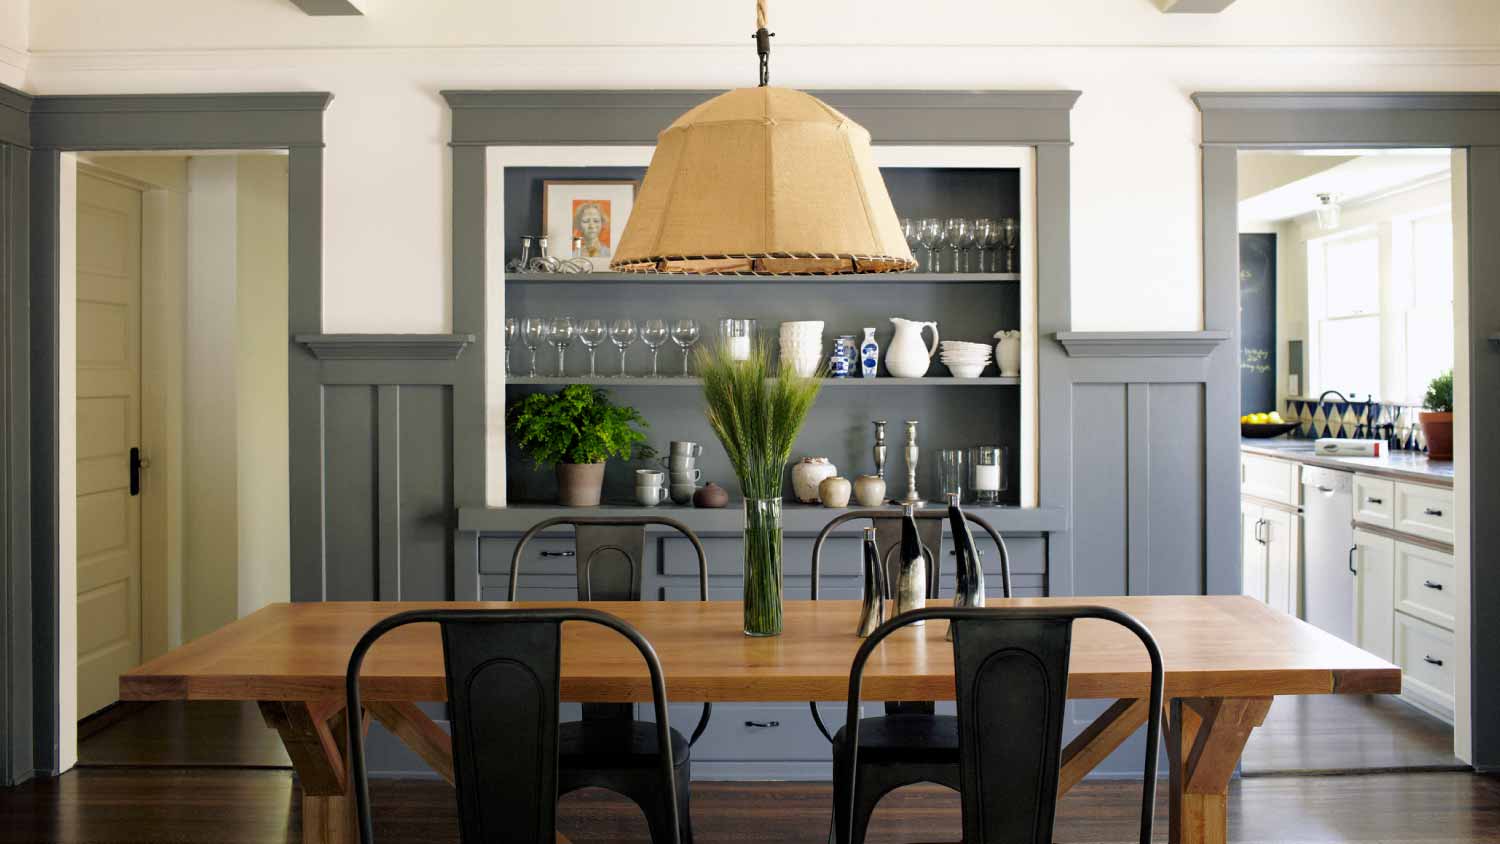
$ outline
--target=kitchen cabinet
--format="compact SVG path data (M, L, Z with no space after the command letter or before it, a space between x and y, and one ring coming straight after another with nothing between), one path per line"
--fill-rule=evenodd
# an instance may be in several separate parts
M1242 469L1241 486L1242 494L1293 507L1299 506L1300 464L1290 461L1242 453Z
M1400 532L1452 545L1454 539L1453 515L1454 500L1451 488L1397 482L1395 489L1394 529Z
M1393 529L1394 482L1388 479L1356 474L1353 483L1353 519L1358 522Z
M1301 516L1295 511L1242 498L1242 592L1286 613L1296 615L1300 612Z
M1394 633L1393 609L1395 600L1395 541L1387 536L1364 530L1354 530L1354 548L1349 560L1354 570L1356 611L1355 616L1356 645L1373 654L1393 663Z
M1395 633L1394 662L1401 667L1403 675L1402 699L1449 722L1453 719L1454 701L1455 646L1454 634L1450 631L1397 611L1394 615Z

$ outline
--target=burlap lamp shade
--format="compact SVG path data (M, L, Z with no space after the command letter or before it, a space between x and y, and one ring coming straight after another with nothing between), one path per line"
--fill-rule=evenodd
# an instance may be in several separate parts
M715 274L844 274L904 271L916 268L881 175L872 158L870 135L865 129L816 98L796 90L767 86L729 91L685 113L659 135L658 143L610 267L616 271Z

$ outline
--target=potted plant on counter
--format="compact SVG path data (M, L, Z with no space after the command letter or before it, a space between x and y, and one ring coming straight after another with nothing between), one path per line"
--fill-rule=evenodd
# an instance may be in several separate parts
M600 503L605 463L611 457L629 458L633 445L645 441L645 434L634 426L646 427L647 423L634 408L612 405L606 391L583 385L571 385L556 393L537 392L526 395L512 402L507 411L508 427L516 446L540 467L555 465L558 487L558 502L565 506L595 506Z
M781 507L785 472L795 440L820 390L819 373L809 377L797 375L791 360L784 358L775 366L766 343L754 344L747 358L737 358L726 345L701 350L698 361L706 406L706 416L740 482L744 497L744 633L751 636L772 636L782 633L783 575Z
M1429 460L1452 460L1453 372L1449 370L1434 378L1429 384L1423 403L1424 411L1418 415L1427 445Z

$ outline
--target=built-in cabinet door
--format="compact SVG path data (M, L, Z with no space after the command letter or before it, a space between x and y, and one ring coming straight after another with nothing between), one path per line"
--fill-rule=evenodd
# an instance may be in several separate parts
M1356 640L1361 648L1386 660L1393 661L1394 651L1394 628L1393 609L1395 601L1395 589L1394 540L1357 529L1354 533L1355 551L1352 558L1356 573Z
M1300 515L1288 511L1267 507L1261 513L1262 526L1261 533L1265 551L1266 587L1265 602L1273 608L1294 615L1298 615L1298 565L1300 542Z
M1267 553L1263 538L1263 508L1259 505L1242 500L1241 516L1242 520L1242 593L1263 602L1267 600Z

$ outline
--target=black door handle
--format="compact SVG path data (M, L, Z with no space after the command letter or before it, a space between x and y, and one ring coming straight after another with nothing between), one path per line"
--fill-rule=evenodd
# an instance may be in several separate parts
M1378 505L1383 503L1383 499L1375 497L1367 497L1367 502Z
M140 449L137 447L132 447L129 451L129 491L131 496L137 496L140 492L140 471L142 467L142 462L140 454Z
M1439 509L1431 508L1426 508L1424 511L1426 515L1437 517L1441 517L1443 515L1443 511Z
M743 723L748 727L761 728L770 728L779 727L780 725L779 721L752 721L748 720Z
M1432 657L1429 655L1424 655L1424 661L1435 666L1443 666L1443 660Z

